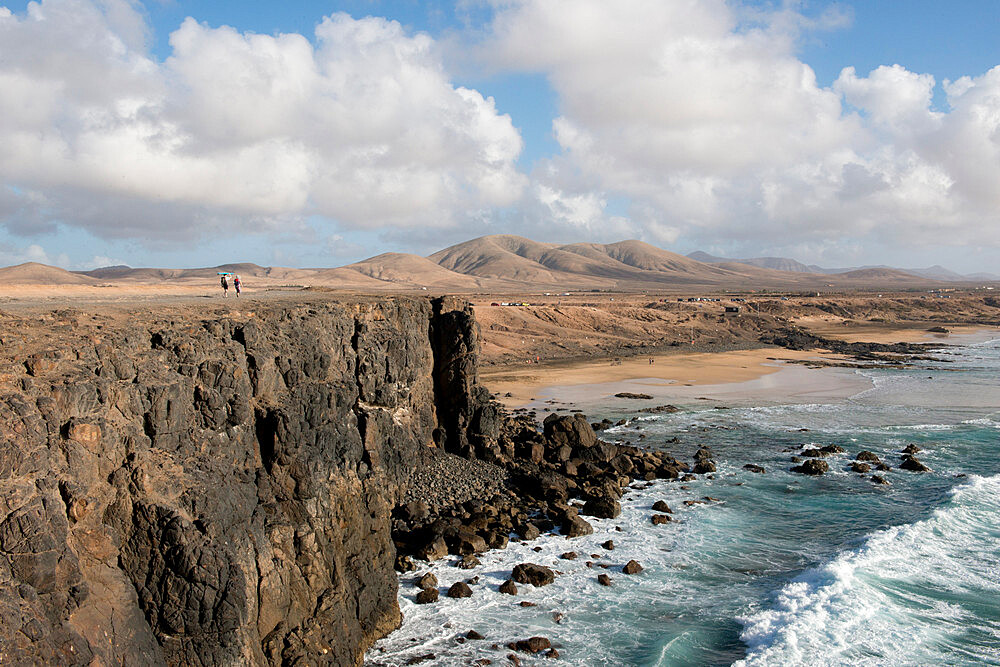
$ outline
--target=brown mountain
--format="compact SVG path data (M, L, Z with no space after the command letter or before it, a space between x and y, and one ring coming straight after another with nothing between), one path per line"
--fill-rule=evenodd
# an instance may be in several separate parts
M444 287L452 289L479 289L489 285L490 280L454 272L424 257L403 253L386 253L340 268L354 271L364 276L395 285L413 287Z
M34 262L29 262L13 266L0 268L0 284L7 285L29 284L38 285L91 285L98 282L89 276L76 274L56 267Z
M860 287L925 285L932 281L894 268L867 268L834 275L780 270L714 258L709 262L699 261L634 239L611 243L543 243L513 235L493 235L473 239L441 250L427 257L403 253L386 253L341 267L304 269L262 266L246 263L187 269L108 267L85 272L69 272L53 267L32 263L0 269L0 284L95 284L99 281L127 284L178 284L190 286L215 286L218 271L239 273L248 287L316 286L357 291L432 290L436 292L509 292L581 290L616 290L627 291L675 287L695 289L815 289L827 286Z

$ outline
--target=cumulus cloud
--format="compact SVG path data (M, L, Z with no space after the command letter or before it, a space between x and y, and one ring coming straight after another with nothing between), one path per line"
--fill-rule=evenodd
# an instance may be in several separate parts
M526 181L513 165L523 145L509 117L497 112L492 98L451 84L430 36L408 34L398 23L378 18L355 19L340 13L322 19L312 41L299 34L247 35L227 27L210 27L189 18L170 36L171 56L161 63L150 56L144 46L148 30L136 6L125 0L45 0L29 4L24 16L0 10L0 178L7 188L0 220L14 233L29 234L55 222L84 227L97 235L181 239L240 219L244 230L288 229L313 214L329 216L348 228L458 225L468 211L507 205L516 200Z
M863 76L848 66L832 87L819 86L811 68L797 57L796 41L803 31L842 26L846 16L830 10L818 19L805 19L792 2L775 11L753 11L723 0L683 0L668 3L655 0L502 0L494 3L495 17L480 54L496 68L545 74L558 95L561 114L553 121L553 134L562 151L535 171L536 180L572 197L595 192L597 201L626 196L633 204L628 216L649 239L726 239L788 247L818 247L831 238L851 237L906 244L980 241L1000 246L996 184L1000 175L1000 69L945 84L950 110L933 109L934 77L889 64Z

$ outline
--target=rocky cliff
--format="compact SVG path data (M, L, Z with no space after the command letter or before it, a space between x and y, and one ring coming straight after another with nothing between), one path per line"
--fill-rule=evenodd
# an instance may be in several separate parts
M352 302L243 302L244 311L173 306L166 308L0 313L0 663L238 665L316 662L355 664L366 647L399 623L389 514L399 501L407 471L420 463L434 443L464 456L488 456L496 440L497 412L476 382L477 332L470 308L457 301L389 298Z

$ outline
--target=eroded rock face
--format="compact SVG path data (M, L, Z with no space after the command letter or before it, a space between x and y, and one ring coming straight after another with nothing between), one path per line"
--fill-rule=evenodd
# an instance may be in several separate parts
M488 455L496 409L476 380L477 332L468 307L455 301L388 298L357 303L253 304L254 313L177 307L119 315L67 311L22 318L4 314L0 348L0 653L30 664L279 664L318 654L334 664L356 664L365 648L399 623L389 512L401 499L400 482L436 438L449 450ZM484 547L471 539L469 551Z

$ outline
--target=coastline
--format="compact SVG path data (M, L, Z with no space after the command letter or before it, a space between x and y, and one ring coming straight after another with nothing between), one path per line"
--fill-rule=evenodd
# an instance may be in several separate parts
M848 368L808 368L806 362L842 362L846 357L818 350L799 351L773 347L762 347L757 349L713 352L693 351L625 358L616 363L605 357L547 364L511 365L480 369L480 380L507 409L536 408L551 410L547 405L562 405L577 408L596 405L609 405L634 412L666 400L691 401L705 399L746 402L800 401L827 398L844 398L869 388L870 381ZM900 342L958 344L986 340L1000 335L1000 330L976 325L953 327L948 333L929 333L925 327L859 327L838 334L823 330L816 332L850 342ZM638 400L615 398L618 392L649 394L652 400Z

